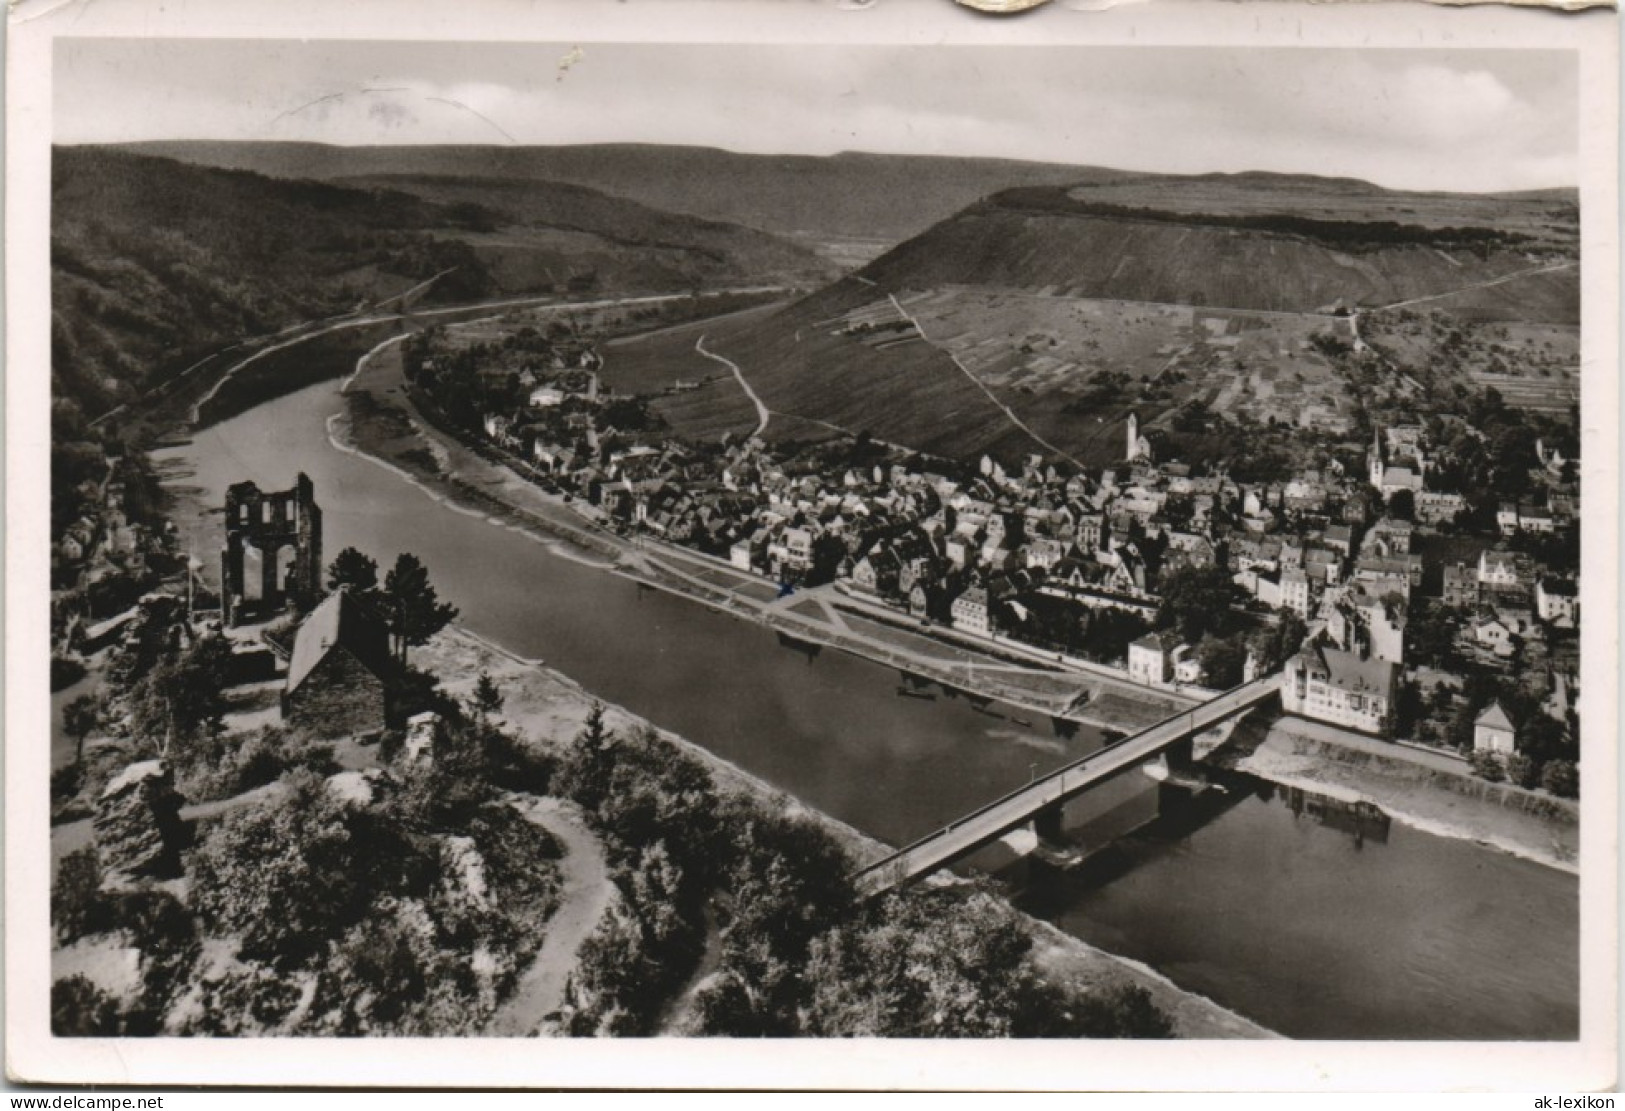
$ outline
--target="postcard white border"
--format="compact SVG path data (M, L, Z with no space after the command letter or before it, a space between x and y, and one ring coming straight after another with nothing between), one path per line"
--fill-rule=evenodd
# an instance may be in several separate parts
M1617 987L1618 469L1618 18L1611 10L1569 15L1497 8L1442 10L1415 4L1160 4L1086 13L1052 5L1018 18L983 17L936 0L886 0L856 11L830 0L793 4L754 0L356 0L341 6L313 0L249 0L205 6L139 0L27 0L11 12L7 71L5 753L7 1067L15 1079L71 1083L371 1086L1022 1089L1305 1091L1572 1091L1609 1089L1617 1078ZM645 1041L53 1039L48 1034L49 961L46 700L48 557L49 231L52 39L58 36L395 39L400 40L882 43L1517 48L1571 48L1581 55L1584 504L1582 691L1587 795L1582 826L1582 1037L1578 1043L1200 1042L741 1042L663 1039Z

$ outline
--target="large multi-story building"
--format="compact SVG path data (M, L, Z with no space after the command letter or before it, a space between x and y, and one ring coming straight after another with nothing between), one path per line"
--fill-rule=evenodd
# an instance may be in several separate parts
M1393 702L1398 665L1385 660L1367 658L1335 648L1308 646L1289 660L1284 671L1281 690L1283 707L1288 713L1376 734L1383 732L1389 720Z
M986 590L979 586L973 586L965 591L952 603L951 616L953 627L961 631L983 635L989 635L991 631L989 612L989 600Z

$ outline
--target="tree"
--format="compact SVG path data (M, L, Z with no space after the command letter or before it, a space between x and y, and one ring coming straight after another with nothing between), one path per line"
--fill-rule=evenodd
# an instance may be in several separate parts
M487 672L481 672L471 698L471 704L477 716L483 721L491 715L500 711L504 703L505 699L500 689Z
M1032 939L991 895L978 893L965 898L932 894L909 893L891 896L872 915L819 936L810 947L803 976L808 992L803 1032L818 1036L990 1037L1053 1035L1064 1021L1058 993L1044 990L1031 957Z
M1574 762L1558 759L1547 762L1541 773L1541 786L1552 794L1565 798L1578 798L1580 791L1579 768Z
M100 724L100 702L94 695L82 695L72 700L63 708L62 715L63 727L67 734L76 741L75 764L82 764L84 742L86 738Z
M54 982L51 991L51 1028L54 1035L60 1037L116 1037L121 1029L116 1001L81 973Z
M1266 625L1253 634L1248 643L1248 649L1257 661L1261 675L1271 673L1281 668L1300 648L1307 634L1307 626L1295 612L1283 611L1274 625Z
M1220 636L1227 634L1236 622L1231 607L1240 601L1242 593L1223 568L1183 566L1163 576L1160 587L1162 600L1155 622L1159 628L1177 628L1184 640L1195 643L1208 633Z
M436 590L429 580L427 570L417 557L409 553L401 553L385 579L384 588L384 607L389 628L394 640L396 659L402 666L406 663L408 646L421 646L458 616L458 609L453 605L439 602Z
M112 900L101 892L102 873L98 854L93 846L65 855L58 864L51 892L51 916L53 928L61 941L71 943L79 938L106 931L115 925Z
M168 757L175 743L189 748L193 742L216 737L223 727L225 701L221 693L227 684L231 649L223 636L217 633L203 637L175 659L161 663L132 691L129 720L136 735L154 742L160 754Z
M375 589L378 582L378 567L375 560L353 547L346 547L331 563L328 570L328 588L335 591L346 585L360 594Z
M1523 720L1519 736L1519 747L1537 764L1545 764L1553 760L1565 759L1573 755L1572 746L1568 743L1563 725L1542 710L1538 710Z
M602 704L594 702L585 723L558 769L557 788L561 794L575 801L590 813L597 812L608 796L616 762L613 752L615 739L604 727Z
M320 951L339 930L351 923L365 904L363 880L382 870L378 862L363 855L353 841L343 805L320 776L297 772L287 778L288 792L278 801L237 811L212 826L188 862L195 910L218 935L241 935L244 956L300 960Z
M1240 638L1223 639L1207 636L1197 646L1197 657L1202 669L1206 686L1227 690L1242 684L1247 652Z

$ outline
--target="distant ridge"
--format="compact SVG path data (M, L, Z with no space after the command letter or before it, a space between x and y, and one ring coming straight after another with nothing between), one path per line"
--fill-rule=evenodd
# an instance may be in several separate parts
M755 230L656 210L582 186L531 180L505 185L474 180L316 181L201 165L122 149L82 146L54 150L52 208L53 372L56 394L94 417L202 357L212 346L369 305L420 286L422 300L454 303L521 294L666 293L769 284L807 286L826 281L836 270L807 248Z
M1160 188L1172 183L1264 186L1268 192L1382 196L1399 195L1367 181L1265 171L1175 175L1070 164L992 158L843 152L829 156L747 154L706 147L621 144L522 147L466 145L346 147L304 142L228 142L199 140L134 143L123 148L207 166L253 170L274 177L325 180L398 174L551 181L589 187L659 209L728 222L805 240L849 239L892 244L904 241L990 194L1016 186L1060 186ZM1557 188L1484 197L1578 202L1577 190ZM1441 197L1449 194L1413 193L1406 196Z
M537 147L467 146L402 146L342 147L311 143L172 141L128 144L122 148L219 168L250 169L273 177L324 180L399 174L553 181L584 186L661 209L813 240L831 237L900 242L986 195L1016 185L1055 185L1128 180L1141 175L1082 166L984 158L846 153L830 156L741 154L712 148L626 144Z

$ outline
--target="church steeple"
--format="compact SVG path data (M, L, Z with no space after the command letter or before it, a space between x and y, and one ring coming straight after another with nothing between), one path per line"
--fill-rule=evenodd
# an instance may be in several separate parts
M1381 488L1385 469L1385 460L1380 427L1374 425L1372 445L1368 450L1368 462L1369 482L1374 486Z

